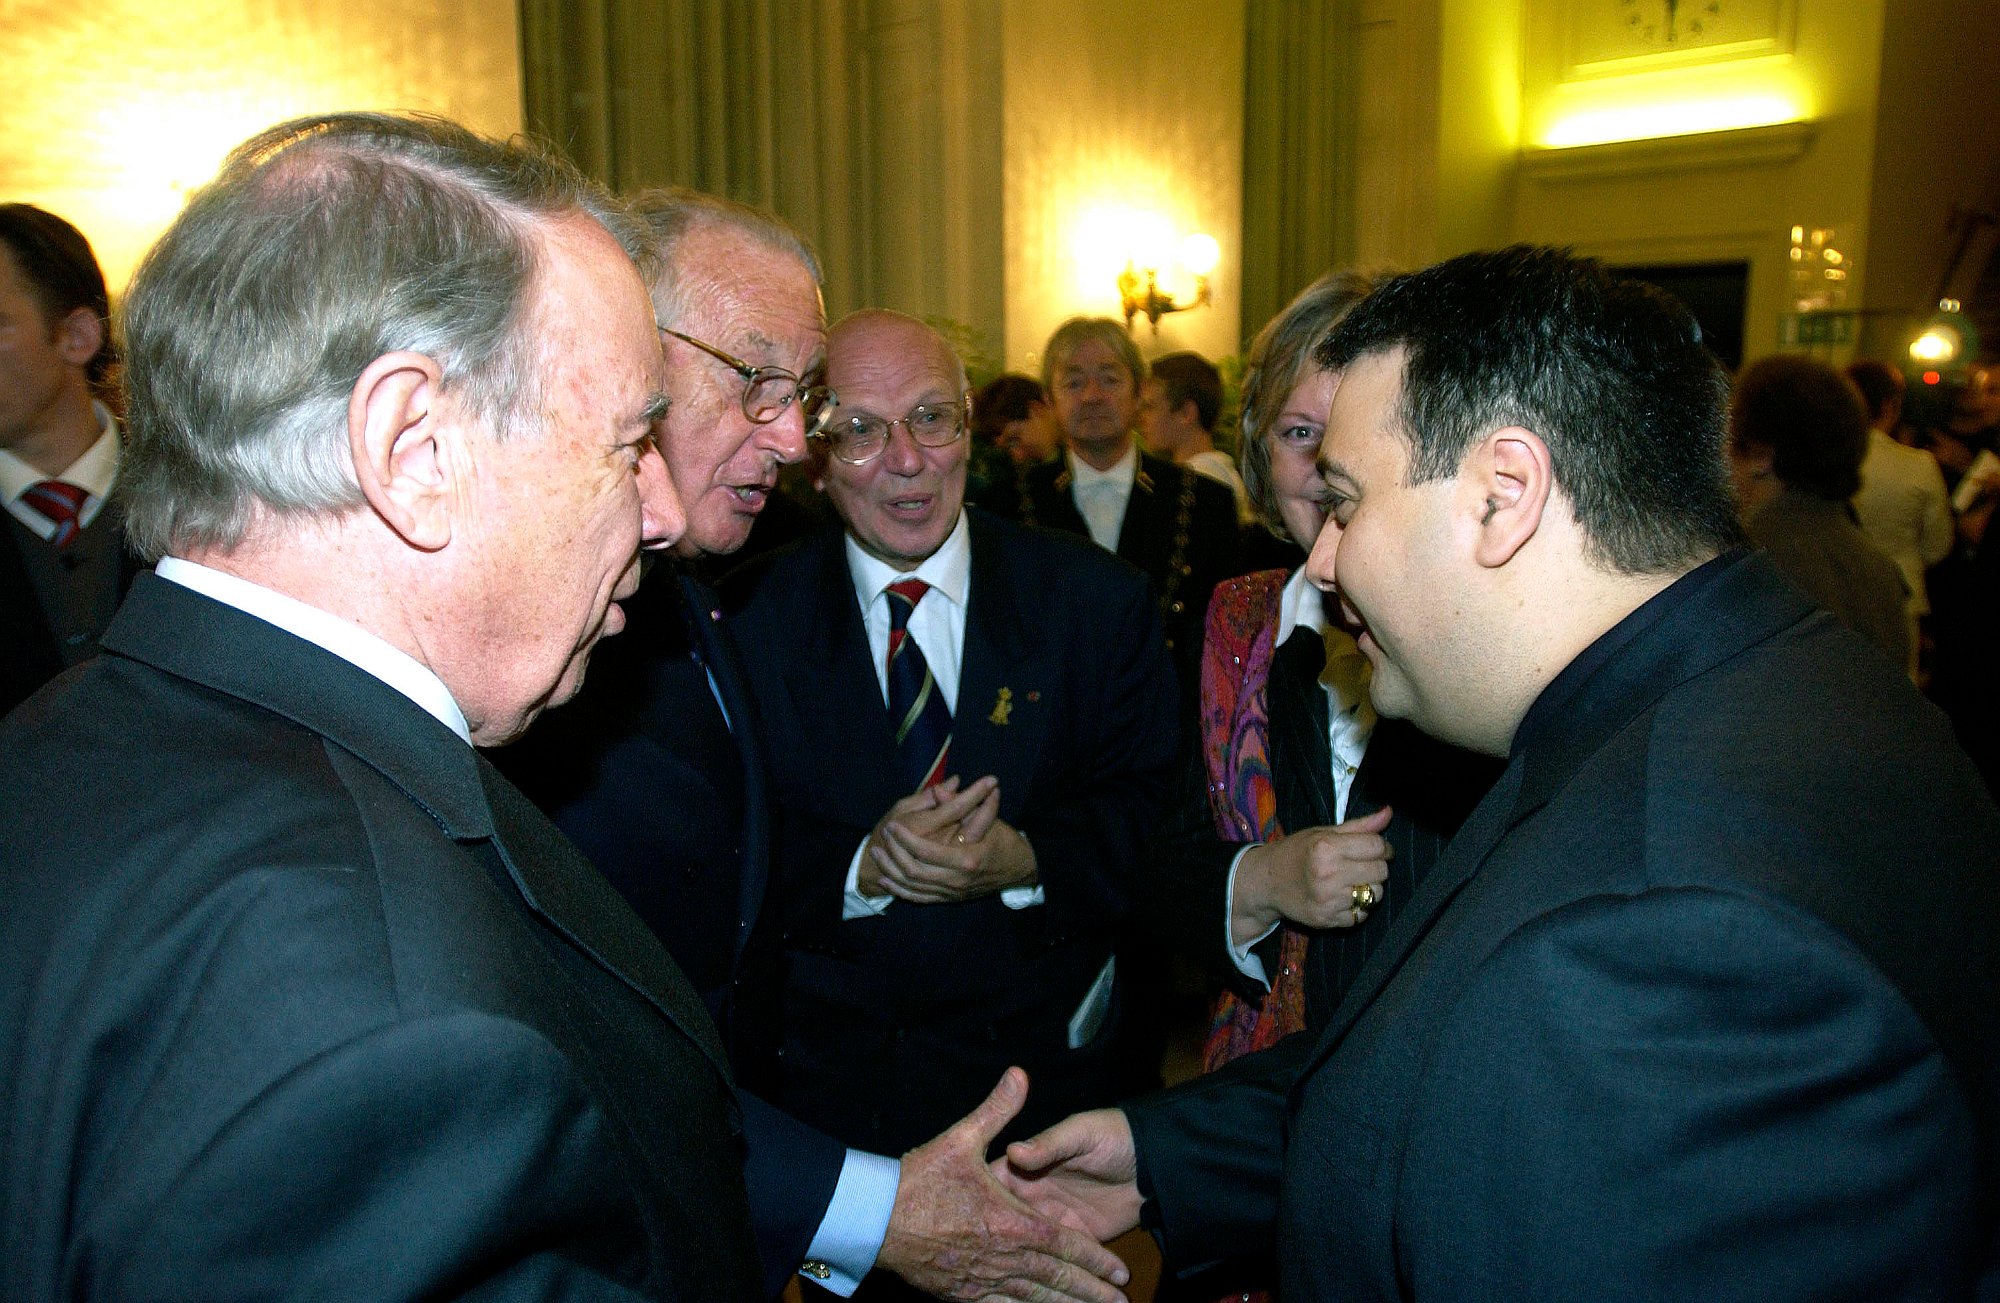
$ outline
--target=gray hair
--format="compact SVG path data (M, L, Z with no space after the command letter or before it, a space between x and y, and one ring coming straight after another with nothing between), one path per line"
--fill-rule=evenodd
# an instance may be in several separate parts
M1071 317L1056 328L1043 350L1042 379L1045 388L1052 396L1055 390L1054 377L1059 364L1087 340L1097 340L1107 345L1119 359L1131 376L1135 393L1147 378L1147 367L1127 330L1111 317Z
M1272 479L1270 446L1265 438L1297 384L1317 365L1312 358L1313 349L1347 313L1374 289L1377 279L1361 272L1332 270L1320 276L1262 328L1250 347L1241 388L1239 467L1248 497L1267 529L1288 540Z
M823 286L823 271L818 258L804 237L785 221L772 213L686 187L662 187L639 192L628 200L629 211L646 233L650 251L656 262L651 279L651 295L659 324L673 326L684 318L687 308L678 255L680 243L696 230L723 230L743 237L764 248L796 259L807 269L815 284Z
M242 143L151 250L136 274L125 307L130 386L130 438L121 480L128 540L146 558L188 548L232 546L240 540L256 505L281 514L333 514L362 506L347 437L347 407L354 382L374 358L402 349L437 361L446 385L502 435L511 427L540 429L539 347L524 326L541 257L541 224L572 213L597 219L646 270L645 242L617 203L557 156L528 144L490 140L439 118L344 112L284 122Z

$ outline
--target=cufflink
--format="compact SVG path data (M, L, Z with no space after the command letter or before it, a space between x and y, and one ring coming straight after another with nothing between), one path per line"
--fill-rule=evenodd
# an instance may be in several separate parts
M807 1259L799 1269L800 1274L811 1277L816 1280L823 1281L830 1279L832 1271L829 1265L821 1261Z

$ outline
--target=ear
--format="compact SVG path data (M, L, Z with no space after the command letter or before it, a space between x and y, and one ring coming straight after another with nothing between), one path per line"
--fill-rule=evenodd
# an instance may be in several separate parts
M88 307L79 307L72 310L55 325L54 340L59 353L71 366L84 367L98 352L105 341L105 323Z
M1491 433L1469 453L1463 481L1467 486L1476 525L1474 556L1479 565L1492 568L1507 564L1538 531L1555 485L1552 463L1546 444L1533 432L1521 427L1505 427Z
M378 357L362 372L349 396L348 435L355 471L362 493L378 517L410 545L426 552L441 550L451 540L455 467L466 464L459 452L460 428L444 419L438 402L443 374L438 363L421 353L397 352Z

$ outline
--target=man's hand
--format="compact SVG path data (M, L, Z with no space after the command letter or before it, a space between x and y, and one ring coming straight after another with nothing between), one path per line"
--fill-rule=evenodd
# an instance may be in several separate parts
M1336 826L1309 828L1246 852L1238 867L1231 905L1232 940L1241 947L1268 933L1281 917L1312 929L1351 926L1359 921L1354 905L1353 887L1372 884L1378 904L1386 888L1387 864L1393 850L1382 835L1392 815L1387 807Z
M983 778L960 790L960 779L955 775L898 800L880 820L871 832L858 866L857 885L861 895L880 896L891 894L889 887L881 882L881 862L877 854L888 846L885 830L892 823L923 838L951 839L969 825L983 833L998 810L998 782L992 777Z
M993 1163L994 1174L1012 1193L1043 1216L1100 1241L1112 1239L1138 1226L1141 1200L1136 1183L1136 1149L1129 1123L1121 1109L1106 1109L1076 1114L1029 1139L1011 1144L1004 1158Z
M872 839L865 858L872 861L878 889L913 903L941 903L976 898L1012 887L1033 885L1039 868L1032 847L1024 836L997 816L999 793L997 780L989 776L975 781L947 805L957 810L967 798L983 792L982 800L965 811L955 827L892 815L878 826L879 840Z
M955 1300L1024 1299L1063 1303L1125 1303L1118 1287L1130 1279L1123 1262L1093 1240L1039 1215L1009 1194L985 1163L985 1151L1002 1128L1016 1115L1028 1095L1026 1073L1010 1067L988 1098L972 1113L937 1138L905 1155L890 1224L876 1263L921 1290Z

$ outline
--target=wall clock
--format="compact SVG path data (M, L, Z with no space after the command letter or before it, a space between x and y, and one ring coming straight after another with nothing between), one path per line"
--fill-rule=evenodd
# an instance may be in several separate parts
M1789 52L1796 0L1565 0L1565 78L1616 74L1659 63L1706 62Z

